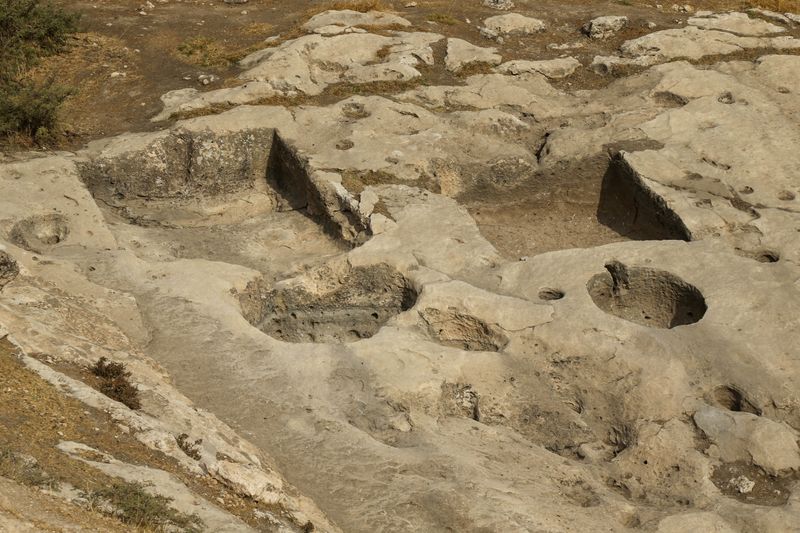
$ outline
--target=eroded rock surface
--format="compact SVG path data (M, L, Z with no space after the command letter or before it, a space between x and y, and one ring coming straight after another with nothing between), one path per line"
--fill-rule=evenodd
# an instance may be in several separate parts
M521 60L455 37L419 32L357 32L377 15L328 12L309 25L309 32L334 26L354 31L312 33L249 56L241 86L170 101L169 114L224 102L234 109L96 143L81 152L25 159L0 166L0 320L22 350L86 366L101 356L127 362L143 394L143 410L137 413L26 355L26 364L84 401L109 410L145 443L254 500L282 507L282 528L300 531L310 521L321 531L539 531L788 531L798 523L798 384L800 225L800 118L800 56L779 53L799 41L759 19L701 14L687 27L651 33L626 42L614 61L646 67L599 88L569 91L547 78L568 78L581 65L577 59ZM418 75L422 64L457 73L477 62L498 68L398 92L292 106L242 104L273 93L320 94L328 84ZM177 431L204 436L197 461L187 457L176 444ZM686 62L744 49L769 49L754 60ZM133 467L112 458L85 459L125 476ZM212 501L198 506L212 523L221 517ZM587 234L574 245L564 227ZM62 451L75 455L78 445L66 442Z

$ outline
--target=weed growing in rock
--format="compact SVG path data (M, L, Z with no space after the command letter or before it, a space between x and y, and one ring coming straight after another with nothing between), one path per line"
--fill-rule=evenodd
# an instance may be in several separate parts
M197 439L193 442L189 440L189 434L183 433L176 437L176 441L178 445L185 454L195 460L201 460L201 454L199 448L203 441L202 439Z
M129 378L131 374L125 367L124 363L117 363L108 361L105 357L101 357L91 369L92 373L100 379L100 384L99 389L103 394L124 404L132 409L139 409L141 406L136 386L130 383Z

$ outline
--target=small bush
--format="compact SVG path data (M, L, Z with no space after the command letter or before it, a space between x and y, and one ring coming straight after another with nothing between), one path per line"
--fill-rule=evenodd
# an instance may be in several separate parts
M189 435L185 433L181 433L176 439L177 444L186 455L195 460L201 460L201 454L199 448L203 441L202 439L198 439L193 442L189 441Z
M101 357L91 369L92 373L100 379L100 383L99 390L107 396L124 404L132 409L140 409L141 406L136 386L130 383L129 378L132 374L125 367L124 363L117 363L108 361L105 357Z
M29 136L38 143L42 144L52 140L56 129L58 108L72 90L56 84L52 80L42 83L21 83L11 79L7 84L0 84L0 132L7 133L17 132Z
M118 482L110 486L84 495L93 507L102 510L109 506L113 509L110 513L124 523L139 528L162 532L181 531L185 533L198 533L203 530L203 521L196 515L188 515L173 509L170 505L173 499L160 495L152 495L145 491L143 483L136 483Z

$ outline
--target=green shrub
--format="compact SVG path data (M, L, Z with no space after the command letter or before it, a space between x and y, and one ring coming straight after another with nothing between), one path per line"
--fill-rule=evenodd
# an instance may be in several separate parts
M49 140L55 130L58 108L71 91L50 81L37 82L26 76L27 71L42 57L52 55L62 51L70 34L76 31L78 16L37 0L0 0L0 134L22 133L31 137L38 142Z
M25 134L40 144L52 140L56 127L58 107L73 90L56 84L51 80L41 83L29 82L23 83L12 80L7 83L0 85L0 132L7 133L17 132Z
M78 16L48 4L41 4L39 0L0 0L0 78L16 77L36 63L39 57L47 56L60 52L66 43L68 35L76 31Z

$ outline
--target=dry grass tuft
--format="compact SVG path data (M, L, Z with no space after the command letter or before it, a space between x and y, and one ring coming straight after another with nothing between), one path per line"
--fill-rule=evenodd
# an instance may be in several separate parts
M177 51L182 58L193 64L206 67L213 66L224 66L230 63L229 52L220 44L212 39L204 37L196 37L183 42L177 47Z
M449 14L441 13L435 12L437 13L432 13L427 16L427 20L433 22L441 24L450 26L458 24L460 21L451 15Z
M177 511L170 506L173 499L159 495L150 495L141 483L116 482L110 486L84 494L93 509L103 510L110 506L110 514L126 524L150 531L179 531L185 533L198 533L204 530L202 521L197 515L188 515Z
M792 13L800 14L800 0L745 0L746 7L756 7L774 11L781 13L791 12Z
M329 10L349 10L361 12L363 13L371 11L385 11L391 9L391 6L387 6L382 0L333 0L323 4L317 12L323 12Z

